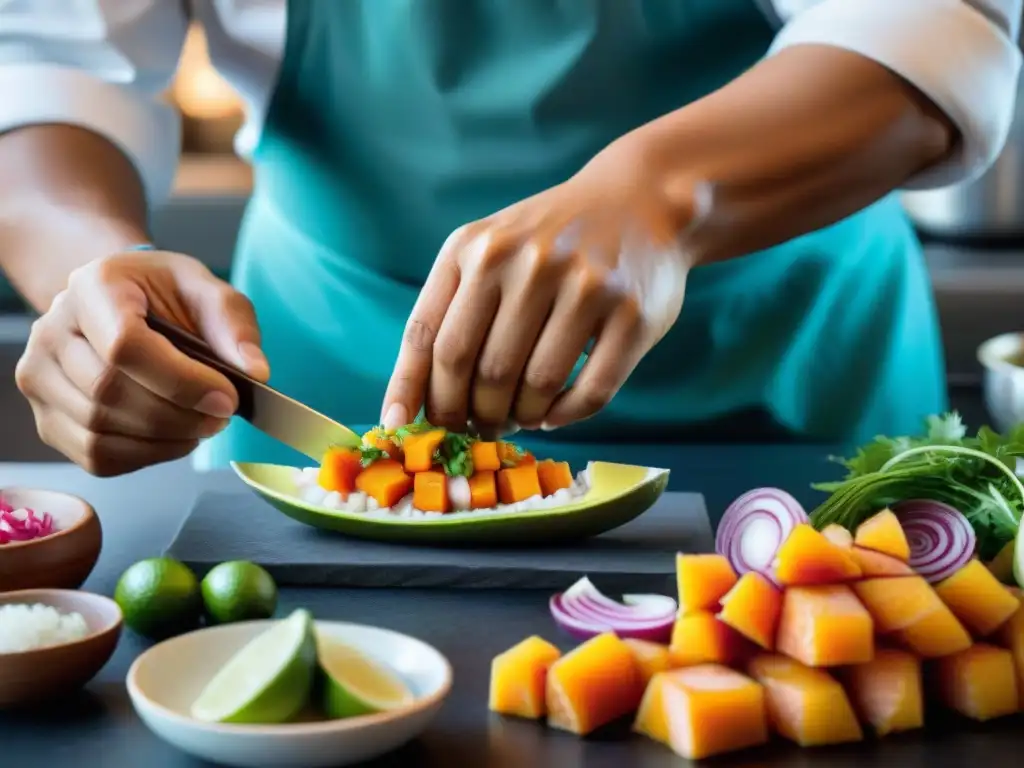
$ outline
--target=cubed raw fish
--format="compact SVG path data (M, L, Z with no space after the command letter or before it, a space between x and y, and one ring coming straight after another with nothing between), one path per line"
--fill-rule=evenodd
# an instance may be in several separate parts
M669 647L663 644L634 638L626 638L622 641L629 647L640 674L642 681L645 687L655 674L667 670L673 666Z
M935 589L941 599L966 628L977 636L983 638L989 636L1010 619L1019 607L1019 602L993 574L979 560L971 560L961 569L936 585Z
M745 649L743 638L709 611L697 611L676 618L669 647L672 666L681 667L710 663L732 664L737 661Z
M809 667L797 661L778 654L760 654L752 659L747 667L748 674L764 687L770 727L780 735L804 747L844 743L863 740L863 733L852 706L841 684L825 670Z
M612 633L604 633L588 640L555 662L548 670L546 696L549 726L581 735L585 735L602 726L637 709L644 692L644 687L640 672L628 645Z
M796 587L785 589L776 643L776 650L809 666L822 667L857 664L872 660L874 651L874 628L871 616L847 584Z
M902 527L896 515L890 509L884 509L863 522L857 528L854 535L854 541L855 545L886 554L896 558L904 562L908 562L910 557L910 546Z
M764 688L747 676L721 665L707 664L660 673L653 678L647 689L634 725L634 730L670 747L679 756L694 760L743 749L767 743L768 734Z
M921 660L912 653L898 649L876 648L874 660L846 668L839 673L854 706L863 722L870 725L878 736L921 728L924 724L924 704Z
M538 636L532 636L494 658L491 667L489 709L497 713L535 719L546 716L545 696L547 674L550 667L562 654L556 647Z
M681 615L696 611L714 610L722 598L736 583L739 578L725 556L714 554L698 554L692 555L678 554L676 560L676 568L679 610Z
M796 526L778 550L775 565L775 577L780 584L787 586L798 586L833 583L847 581L861 577L860 569L847 551L830 540L806 523Z
M978 643L959 653L941 658L934 662L937 687L941 700L946 706L967 717L979 721L985 721L1015 713L1019 710L1019 698L1012 654L1008 650L983 643Z
M765 650L773 650L781 607L782 595L764 576L754 572L748 572L743 575L736 584L721 600L721 609L717 616L720 620Z

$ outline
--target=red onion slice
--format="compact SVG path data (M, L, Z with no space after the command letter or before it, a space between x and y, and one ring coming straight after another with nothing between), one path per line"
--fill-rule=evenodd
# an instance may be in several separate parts
M915 499L898 503L891 508L902 526L910 547L909 565L929 583L936 583L947 578L968 563L974 555L976 546L976 533L968 520L960 511L945 503L926 499Z
M756 488L740 496L725 511L716 534L716 551L727 558L734 569L740 575L751 571L759 573L774 581L773 564L778 549L797 525L810 522L806 512L796 499L786 492L776 488Z
M620 637L642 639L657 642L668 642L679 606L674 599L660 595L625 595L622 603L616 602L601 593L586 576L562 593L552 596L549 605L552 616L558 625L577 639L584 640L606 632L613 632Z

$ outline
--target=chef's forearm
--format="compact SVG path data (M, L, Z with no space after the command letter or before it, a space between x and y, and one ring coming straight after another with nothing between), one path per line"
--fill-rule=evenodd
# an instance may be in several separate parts
M689 235L687 245L697 264L726 259L763 249L838 221L898 188L916 173L948 156L956 146L958 134L944 114L910 85L880 65L856 54L825 46L795 46L766 59L727 86L700 101L642 127L625 140L642 147L643 162L670 189L683 190L702 180L714 184L713 209L708 221Z
M96 257L118 251L131 244L147 240L144 190L132 164L111 142L83 129L59 125L23 127L0 136L0 267L23 297L38 311L46 311L55 295L64 289L71 271Z

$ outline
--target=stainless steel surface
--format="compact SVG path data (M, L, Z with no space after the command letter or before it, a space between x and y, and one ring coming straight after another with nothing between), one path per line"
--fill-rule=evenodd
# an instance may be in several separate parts
M147 321L151 328L166 337L181 351L226 376L236 389L239 399L237 415L268 435L320 463L329 448L336 445L358 445L359 437L348 428L269 386L252 378L218 358L205 341L155 316L150 316Z

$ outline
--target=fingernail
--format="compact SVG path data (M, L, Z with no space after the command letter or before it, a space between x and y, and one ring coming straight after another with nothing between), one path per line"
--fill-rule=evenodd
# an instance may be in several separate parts
M394 402L385 412L382 419L382 424L386 430L392 430L404 426L408 423L408 418L406 406Z
M210 392L203 397L197 404L195 408L198 412L221 419L226 419L231 417L234 412L234 407L232 399L227 395L221 392Z
M267 378L269 375L269 364L266 357L262 351L257 345L250 342L244 342L239 345L238 349L246 368L251 375L257 378Z
M558 426L545 421L541 423L540 429L545 432L550 432L555 430Z

